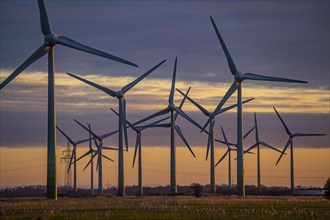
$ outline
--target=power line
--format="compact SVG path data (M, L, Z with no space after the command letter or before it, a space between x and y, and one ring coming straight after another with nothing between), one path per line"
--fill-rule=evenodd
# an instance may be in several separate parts
M0 172L5 172L14 171L28 169L38 167L43 167L47 165L48 164L45 164L41 165L37 165L25 167L17 168L8 169L0 170Z

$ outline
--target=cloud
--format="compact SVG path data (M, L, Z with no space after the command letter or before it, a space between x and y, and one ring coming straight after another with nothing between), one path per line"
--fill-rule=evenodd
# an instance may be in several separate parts
M268 137L278 144L280 139L286 139L280 135L284 130L279 126L274 128L274 123L279 122L273 111L272 106L276 106L279 112L285 115L291 125L298 129L303 128L307 131L315 131L329 133L329 102L326 102L329 91L325 89L273 87L257 86L252 88L247 85L243 89L245 99L255 97L253 101L244 105L245 118L248 126L252 122L251 113L255 112L262 115L260 123L266 124ZM1 92L1 111L0 115L1 123L1 146L39 146L46 140L47 114L47 72L24 72ZM118 104L116 99L63 73L57 73L56 80L57 122L63 129L69 131L76 139L85 139L84 134L73 121L74 117L84 122L90 122L100 134L106 133L117 129L117 117L110 112L109 107L117 108ZM127 101L127 115L129 120L135 121L166 107L168 103L168 97L171 80L148 77L128 92L125 97ZM189 96L210 111L215 108L231 84L225 83L216 83L178 80L175 86L185 92L190 85L192 88ZM85 78L115 90L119 90L123 86L132 81L134 77L103 76L103 75L86 75ZM154 131L146 131L145 144L149 146L165 146L168 142L168 129L158 129ZM199 130L179 118L178 122L190 141L198 146L203 146L205 137ZM230 134L235 134L235 108L227 113L219 116L218 122L229 128ZM206 119L197 108L187 101L183 107L185 111L201 124L205 123ZM313 146L324 147L329 146L329 139L322 137L315 142L307 140L302 146ZM176 91L175 102L177 106L183 97ZM235 95L225 105L235 104L236 100ZM1 71L4 75L0 77L1 81L12 71ZM111 139L110 144L116 144L116 136ZM134 143L134 133L131 133L131 143ZM59 135L59 143L63 144L63 140Z
M252 72L269 75L302 79L310 82L309 87L315 88L321 86L329 89L329 41L329 1L275 2L204 2L129 2L82 1L58 2L47 1L45 2L53 29L57 34L69 36L78 41L138 63L142 69L146 69L165 58L169 60L165 67L164 74L157 74L157 78L167 78L172 71L174 57L179 56L179 79L184 80L204 82L228 82L232 80L225 58L209 19L209 15L213 16L239 69L243 72ZM0 63L1 68L12 69L16 67L44 42L40 32L38 8L36 3L9 1L1 1ZM62 72L69 71L81 74L98 74L118 76L131 76L141 71L134 68L67 48L58 45L55 50L56 71ZM30 66L29 71L45 71L47 66L44 59ZM296 83L293 87L302 87ZM267 86L273 84L265 82Z

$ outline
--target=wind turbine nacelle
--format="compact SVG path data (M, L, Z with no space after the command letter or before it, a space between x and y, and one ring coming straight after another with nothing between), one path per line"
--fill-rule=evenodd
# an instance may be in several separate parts
M48 46L54 46L56 43L58 38L56 34L51 33L46 35L45 36L44 41L45 39L45 44Z
M243 74L239 72L237 72L234 77L237 82L242 82L244 79L244 74Z
M120 98L124 98L124 93L122 92L117 92L116 97L120 99Z

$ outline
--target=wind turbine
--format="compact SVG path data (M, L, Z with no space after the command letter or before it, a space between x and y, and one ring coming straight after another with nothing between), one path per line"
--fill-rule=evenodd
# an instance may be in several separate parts
M95 195L94 194L94 176L93 165L93 161L92 159L94 154L94 151L92 147L92 135L90 131L89 133L89 150L90 156L92 161L91 161L90 165L91 163L91 181L90 179L91 183L91 196ZM88 123L87 126L88 124L88 128L91 132L92 131L91 124Z
M112 97L116 97L119 102L119 131L118 154L118 196L125 196L124 170L124 165L123 142L123 133L125 137L126 148L126 152L128 150L128 146L127 127L125 126L126 122L126 101L124 97L125 93L134 87L138 83L163 64L167 60L164 60L130 83L126 85L120 90L116 92L116 91L110 89L87 80L72 74L68 73L67 74L83 82L100 90L104 92Z
M84 140L76 141L76 142L71 139L66 133L57 126L56 127L60 132L73 146L72 152L71 154L70 163L67 171L68 173L71 167L71 164L74 163L74 185L74 190L76 194L77 192L77 176L76 159L76 153L77 145L86 141Z
M293 149L293 139L296 137L316 136L324 136L327 134L322 134L304 133L292 133L289 129L280 115L277 111L275 107L273 107L285 130L289 138L276 164L277 165L281 159L289 145L290 145L290 166L291 186L291 190L293 193L294 189L294 168Z
M210 150L211 150L210 157L210 191L212 194L216 193L215 175L214 154L214 134L215 116L216 116L229 110L233 108L237 107L237 104L229 106L229 107L219 109L217 112L212 113L208 111L195 101L191 98L183 93L178 89L176 90L179 92L200 110L204 115L208 117L211 122L209 126L208 137L207 149L206 156L206 160L208 159L208 155ZM243 104L250 101L254 99L254 97L243 102Z
M237 101L238 105L237 112L237 148L238 146L237 153L237 191L239 196L245 196L244 174L243 157L243 126L242 103L242 87L241 85L244 80L272 81L284 82L299 83L308 83L304 81L284 78L265 76L252 73L242 73L238 71L235 64L215 23L212 17L210 17L211 21L224 52L231 72L234 77L234 81L224 97L223 102L220 102L216 109L220 109L230 96L238 89L237 96ZM212 121L208 120L203 129Z
M224 154L218 161L215 166L215 167L219 165L228 154L228 186L231 187L231 151L237 151L237 144L232 143L228 142L228 140L226 136L225 132L222 126L221 127L222 132L224 140L225 141L223 141L216 139L214 140L220 143L224 144L227 146L227 150ZM243 139L251 133L254 128L253 128L245 134ZM255 153L248 152L247 153L253 154ZM236 147L234 148L230 147L232 146ZM236 157L235 160L237 159Z
M89 53L133 66L137 66L137 65L128 61L81 44L69 38L62 36L58 36L52 31L46 10L43 0L38 0L39 12L40 13L41 29L44 36L44 41L42 45L10 75L0 84L0 90L1 90L34 62L48 53L48 126L47 169L47 197L53 199L57 200L56 162L56 156L55 152L56 140L56 114L55 110L56 104L55 105L54 70L54 49L56 44L59 44Z
M138 196L143 196L142 174L142 142L141 144L142 136L142 131L148 128L155 127L167 127L166 124L158 124L161 122L170 118L171 117L168 117L161 119L154 122L150 124L141 126L136 126L128 121L127 119L126 122L130 128L136 132L136 142L135 146L134 157L132 166L133 168L135 163L137 152L138 150L138 190L139 188ZM118 117L119 115L114 109L110 108Z
M177 62L177 58L176 56L175 63L172 78L171 90L170 91L168 103L169 103L167 107L141 120L135 123L135 124L139 124L150 119L163 115L170 113L171 116L171 120L169 125L167 125L171 128L170 131L170 149L171 153L170 184L171 191L172 195L177 193L176 174L176 153L175 136L176 138L175 131L176 131L182 139L194 157L196 157L195 156L188 143L184 137L182 133L180 128L176 125L176 119L179 113L183 118L184 118L199 128L202 129L202 127L196 122L187 115L181 108L183 106L177 107L175 106L174 101L175 84L176 76ZM176 114L173 113L176 112ZM184 98L183 101L185 100Z
M255 131L255 141L256 141L254 145L253 145L245 151L243 152L245 153L250 152L252 149L257 148L257 183L259 191L261 189L260 166L260 145L262 145L268 148L276 151L282 153L281 151L263 141L260 140L259 137L257 121L256 113L254 113L254 120L255 124L252 130L254 129Z
M98 176L98 190L100 194L103 194L103 182L102 177L103 173L102 168L102 157L103 157L113 162L114 162L112 159L104 155L102 152L103 149L112 150L117 150L117 149L104 146L103 145L103 138L94 133L91 129L88 128L78 121L74 119L74 121L87 131L92 135L95 142L96 147L97 145L97 151L93 150L95 154L93 155L83 170L85 170L88 166L93 160L96 156L97 154L98 158L97 162ZM84 157L90 154L90 151L89 151L76 160L76 162L83 158ZM97 143L96 139L97 139L99 143Z

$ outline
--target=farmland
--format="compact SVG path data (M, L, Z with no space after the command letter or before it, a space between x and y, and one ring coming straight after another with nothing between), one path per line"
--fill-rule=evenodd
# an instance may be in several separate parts
M56 201L41 199L12 199L0 200L0 219L107 219L207 219L266 219L330 219L330 201L320 197L264 196L248 196L244 198L240 198L236 196L209 196L198 198L190 196L161 196L139 197L113 197L102 196L91 198L60 198Z

